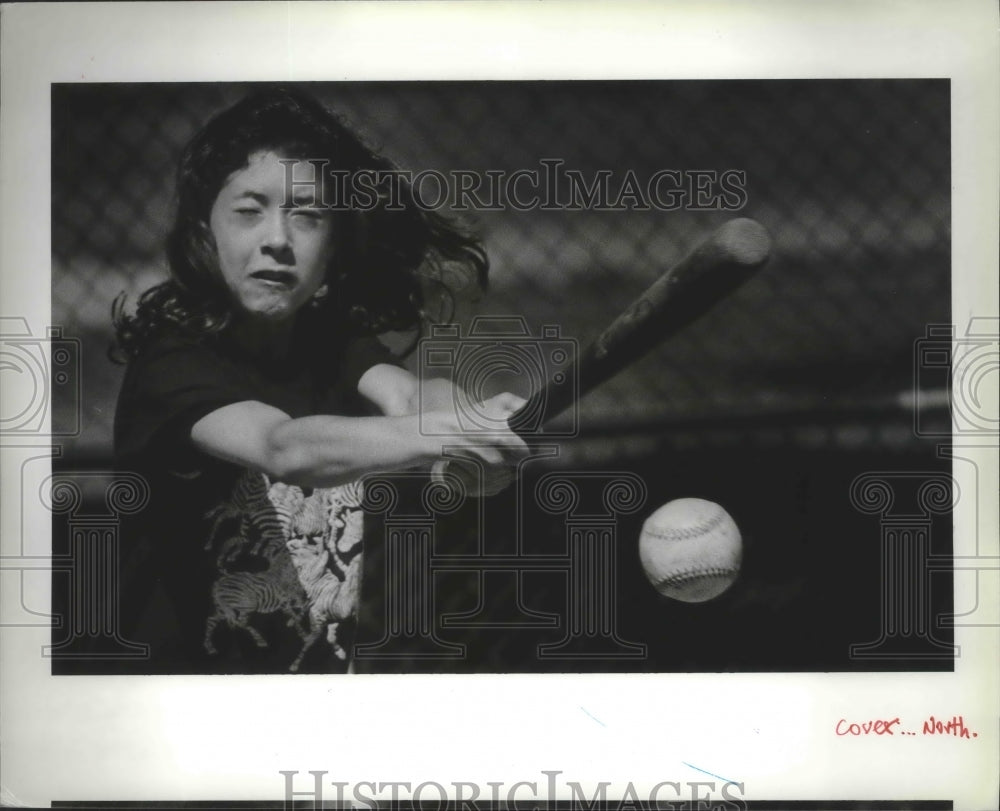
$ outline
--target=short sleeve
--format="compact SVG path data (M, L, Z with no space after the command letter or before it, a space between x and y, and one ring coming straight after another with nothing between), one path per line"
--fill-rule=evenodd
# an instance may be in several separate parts
M204 345L177 340L154 344L129 364L119 399L115 422L115 455L121 460L153 452L160 457L172 457L177 464L191 451L190 429L198 420L217 409L230 404L257 398L252 384L239 368Z
M403 367L401 362L378 338L371 336L356 339L349 344L344 353L340 376L344 390L352 395L356 394L359 381L366 371L377 365L386 364Z

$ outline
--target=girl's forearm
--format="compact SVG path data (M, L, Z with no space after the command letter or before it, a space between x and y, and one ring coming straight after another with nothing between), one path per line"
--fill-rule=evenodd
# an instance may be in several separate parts
M397 417L343 417L320 415L282 421L269 431L267 441L268 472L279 480L305 487L326 487L350 482L368 473L409 468L429 464L441 454L440 441L421 432L420 418L414 415Z

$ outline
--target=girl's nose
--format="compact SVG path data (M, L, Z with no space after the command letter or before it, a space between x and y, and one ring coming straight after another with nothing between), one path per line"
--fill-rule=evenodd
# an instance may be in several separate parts
M268 218L267 223L267 228L264 238L264 246L273 250L280 250L288 247L289 243L289 233L287 217L284 216L284 212L280 209L275 209Z

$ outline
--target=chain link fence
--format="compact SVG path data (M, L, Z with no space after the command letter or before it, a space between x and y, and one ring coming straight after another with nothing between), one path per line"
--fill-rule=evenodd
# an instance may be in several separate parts
M913 346L928 324L950 321L950 217L949 84L942 80L816 81L325 83L308 86L321 100L341 113L376 148L407 170L512 175L522 169L543 173L560 161L553 193L561 204L520 211L512 204L470 212L492 259L491 289L483 299L459 310L466 329L473 313L523 316L532 335L554 325L563 337L587 342L649 284L720 224L733 216L752 216L771 231L774 256L763 272L687 330L584 398L578 412L583 435L600 435L600 455L606 459L643 447L653 435L675 444L744 441L748 424L756 441L779 445L831 446L913 443L912 418L900 405L913 384ZM166 274L162 245L171 214L174 166L182 146L209 116L251 90L246 84L54 85L52 93L52 321L83 342L83 430L72 451L99 460L110 453L110 428L121 370L107 360L111 299L124 290L132 298ZM729 211L707 196L661 194L674 210L629 196L630 174L639 182L640 198L648 180L664 169L685 184L731 172ZM566 206L572 192L567 170L590 182L605 174L610 205Z
M541 658L565 633L572 572L536 570L476 571L477 553L513 555L523 535L535 551L564 556L573 522L566 516L542 515L529 498L527 533L510 522L522 513L511 492L489 501L485 518L473 502L440 521L424 552L434 560L432 636L456 655L440 659L377 642L387 626L388 599L412 573L389 571L387 518L370 526L360 638L386 657L359 661L359 669L413 671L746 670L949 668L952 661L860 663L848 657L850 646L879 636L880 559L877 524L850 506L847 492L859 471L948 467L913 427L914 346L930 325L950 322L950 178L949 83L938 80L839 81L382 83L322 83L309 88L402 169L510 178L520 171L562 171L536 206L498 205L470 211L491 259L491 288L479 301L464 301L456 314L466 334L475 315L520 316L533 337L555 328L561 340L589 341L662 273L726 220L742 215L761 221L773 238L772 258L764 270L698 322L583 398L577 414L581 438L563 443L557 463L572 481L628 468L649 487L644 508L615 518L614 609L622 651L645 649L641 659ZM52 321L82 345L82 432L66 444L62 465L102 467L110 462L112 416L122 369L108 360L111 301L124 290L131 299L166 275L162 246L170 222L174 167L184 143L213 114L251 90L246 84L54 85L52 92ZM658 503L691 494L724 503L743 531L746 558L740 582L724 599L694 608L661 599L646 581L634 550L643 519ZM642 205L649 178L664 170L689 188L671 205ZM607 204L571 205L573 172L587 184L607 178ZM698 195L699 176L714 190L728 171L729 195ZM523 476L524 493L533 493L545 460ZM935 552L948 555L951 531L942 523ZM948 589L938 589L933 606L950 606ZM448 555L470 558L465 571ZM419 351L406 361L418 372ZM935 415L947 431L948 413Z

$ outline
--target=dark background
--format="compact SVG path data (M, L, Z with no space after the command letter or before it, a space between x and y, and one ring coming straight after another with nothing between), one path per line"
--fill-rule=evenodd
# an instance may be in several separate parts
M876 640L883 627L881 518L855 509L849 491L856 476L873 471L947 472L934 437L920 437L914 426L947 430L948 411L912 412L915 386L922 402L945 402L942 371L917 368L915 348L929 326L951 320L949 83L942 80L846 80L840 81L380 83L309 84L317 96L343 114L372 144L406 169L539 170L542 158L561 158L569 169L612 171L612 189L630 168L642 181L658 169L745 170L747 202L742 211L500 211L475 214L492 261L491 290L479 301L461 301L458 316L466 331L474 313L523 317L532 336L554 324L563 338L586 343L652 281L721 223L734 216L753 216L771 232L775 249L765 270L689 329L584 398L578 406L579 436L560 443L559 457L527 467L523 493L554 469L584 481L584 473L626 471L640 476L648 493L643 507L616 520L618 634L648 649L641 660L541 660L537 645L560 640L565 628L435 628L439 639L468 646L459 658L423 661L399 645L397 657L358 664L368 670L491 672L560 670L745 671L951 669L952 658L856 659L849 646ZM161 244L169 224L174 167L181 147L207 117L254 87L246 84L53 85L52 94L52 322L81 345L81 403L56 400L55 423L81 422L55 466L66 473L109 468L111 425L122 368L107 361L111 300L122 290L134 297L166 274ZM673 602L657 595L640 571L635 547L643 519L664 502L689 495L722 503L741 528L745 543L743 576L727 594L701 606ZM489 551L508 552L519 533L541 554L565 551L566 522L525 503L525 525L514 526L515 492L485 502L486 535L478 537L474 502L437 523L434 554L467 554L482 542ZM370 521L362 639L377 640L384 629L382 519ZM442 571L435 573L436 616L475 609L481 595L475 572ZM522 606L539 613L566 611L566 574L542 571L521 575ZM494 580L479 613L488 620L509 615L515 578ZM927 616L932 622L952 606L946 568L932 579ZM947 557L951 549L950 515L930 520L931 553ZM57 612L72 612L62 586L56 589ZM938 628L933 635L948 643L951 631ZM55 518L58 555L63 519Z

